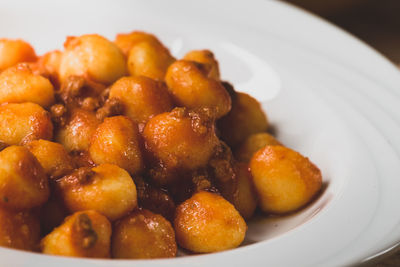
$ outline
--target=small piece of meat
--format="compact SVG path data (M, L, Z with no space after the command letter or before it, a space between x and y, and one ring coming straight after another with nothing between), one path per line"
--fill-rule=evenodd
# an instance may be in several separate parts
M111 99L107 99L103 107L99 108L96 113L97 120L98 119L102 121L103 119L107 117L119 115L123 113L123 106L121 102L116 98L109 98Z
M56 104L50 107L50 114L52 121L56 126L61 128L65 126L66 125L67 117L67 109L64 105L60 104Z
M66 106L70 107L81 107L85 109L94 110L100 106L100 99L97 98L101 96L106 87L102 84L97 83L92 81L84 76L69 76L61 85L60 91L58 93L58 97Z
M94 167L95 165L88 152L86 151L73 151L69 154L72 156L74 162L79 168L82 167Z
M97 234L93 228L91 219L90 219L88 215L84 213L80 214L79 214L77 219L75 222L74 226L76 231L82 235L81 239L82 243L80 244L82 248L87 249L91 248L95 245L98 238Z
M171 196L165 191L159 188L153 186L147 183L140 177L136 176L134 180L137 188L139 206L145 209L147 209L155 213L160 214L168 220L172 222L174 217L176 207L174 202Z
M221 144L216 151L214 155L211 159L208 165L209 171L215 183L217 188L224 198L233 203L236 197L237 199L238 180L234 168L234 159L231 150L228 145L221 141Z
M61 187L66 187L84 184L88 182L95 174L91 167L81 167L72 173L61 178L56 181Z

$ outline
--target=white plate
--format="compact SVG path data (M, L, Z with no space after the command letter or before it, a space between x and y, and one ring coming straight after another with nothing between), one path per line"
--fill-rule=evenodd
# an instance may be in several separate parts
M260 219L250 224L245 245L240 248L220 253L164 260L134 261L77 259L47 256L0 248L1 265L8 266L129 266L224 266L340 266L364 262L394 247L400 239L400 140L399 73L392 64L370 48L344 32L302 11L276 1L214 1L210 0L192 1L171 0L167 1L84 1L76 0L60 1L46 0L42 1L1 1L0 6L0 36L26 38L41 52L61 47L66 35L77 35L85 33L99 33L113 39L116 33L140 29L155 33L168 45L177 57L194 48L211 48L220 61L223 78L233 82L237 89L249 92L261 100L281 140L289 146L310 157L322 170L326 187L321 197L306 209L296 214L278 219Z

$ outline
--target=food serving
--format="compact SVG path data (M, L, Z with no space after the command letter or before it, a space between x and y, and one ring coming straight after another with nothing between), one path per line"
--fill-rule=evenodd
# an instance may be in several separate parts
M105 258L167 258L176 256L178 247L193 253L211 253L238 247L244 240L248 224L257 208L265 215L282 215L297 211L309 203L320 191L322 180L321 172L308 158L285 146L268 133L268 119L257 100L249 95L235 90L233 85L221 79L218 61L210 50L191 50L181 59L176 59L157 37L148 33L136 31L118 35L113 42L95 33L66 39L63 51L54 50L39 57L26 41L0 38L0 246L65 256Z

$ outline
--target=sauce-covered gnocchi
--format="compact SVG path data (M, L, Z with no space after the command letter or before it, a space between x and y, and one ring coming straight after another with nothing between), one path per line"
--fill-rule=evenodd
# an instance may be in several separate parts
M162 42L152 34L139 31L117 34L114 42L96 34L68 37L62 50L54 50L38 56L30 44L22 40L0 39L0 246L55 255L75 257L139 259L169 258L176 257L180 248L187 253L211 253L236 248L245 240L248 221L253 220L255 213L278 216L297 211L312 201L321 189L322 177L320 170L307 158L282 144L278 139L269 133L268 119L259 102L249 95L235 90L234 86L223 80L216 54L206 49L190 50L181 58L176 58Z

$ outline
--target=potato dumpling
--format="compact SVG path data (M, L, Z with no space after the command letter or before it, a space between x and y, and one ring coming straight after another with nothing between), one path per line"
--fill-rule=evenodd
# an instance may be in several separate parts
M218 80L220 79L219 65L217 60L215 58L213 53L209 50L193 50L185 54L185 55L183 59L191 61L194 61L203 64L207 70L208 74L208 77Z
M81 257L102 258L110 258L111 225L107 218L96 211L89 210L74 213L74 214L66 218L62 224L42 239L40 244L42 252L46 254Z
M171 65L168 69L165 79L174 100L178 106L183 106L189 108L209 108L213 110L215 114L215 118L220 118L229 112L231 108L231 98L230 96L224 87L219 81L209 77L204 73L202 64L184 60L178 60Z
M39 58L36 65L37 70L39 74L47 78L51 81L53 85L59 86L59 68L61 60L62 54L62 52L58 50L54 50L47 53L40 57Z
M5 69L9 67L13 66L21 62L34 62L37 58L35 52L32 46L28 43L22 40L16 40L1 38L0 41L0 72Z
M93 81L105 84L111 84L119 78L126 74L126 63L125 58L120 49L116 45L100 35L93 34L89 35L84 35L77 37L68 37L64 45L65 49L61 59L59 73L61 82L65 80L71 75L86 76Z
M177 247L175 239L175 234L170 222L160 215L151 212L147 210L137 210L116 223L113 230L112 243L112 257L117 258L146 259L175 257L177 252Z
M48 181L43 169L38 161L27 148L19 146L10 146L0 152L0 206L17 210L29 209L40 205L46 202L49 196L49 188Z
M138 76L134 77L124 77L120 79L111 86L109 99L117 98L123 105L124 114L138 124L145 124L149 119L158 114L170 111L173 107L172 101L165 85L162 83L143 76Z
M0 246L31 251L37 251L40 239L40 226L39 219L36 214L31 211L14 211L3 208L0 208Z
M218 125L221 135L221 139L225 141L230 146L234 147L244 141L248 136L252 134L266 131L268 127L268 121L266 116L262 109L260 103L256 99L245 93L238 92L232 100L232 108L229 113L218 121Z
M57 186L64 203L68 210L72 212L91 209L100 212L111 220L115 220L125 215L137 207L137 196L136 187L130 175L124 170L115 165L109 164L102 164L93 168L82 167L71 174L57 180Z
M48 112L38 105L33 103L26 103L14 104L8 104L0 105L0 142L10 145L15 145L24 144L37 139L51 139L53 134L53 126Z
M113 116L105 119L103 123L98 126L95 132L92 136L89 151L91 158L95 164L100 164L107 163L114 164L126 170L131 174L135 174L142 170L143 166L142 154L140 148L139 139L140 137L137 125L128 118L124 116Z
M276 138L271 135L267 133L258 133L250 135L243 143L241 143L235 151L234 156L235 154L235 158L239 161L248 163L251 159L255 152L256 152L260 149L268 145L282 145Z
M45 108L49 107L54 101L54 90L53 86L48 79L40 75L34 74L27 64L21 64L7 69L0 74L0 103L15 103L32 102L40 105Z
M254 185L252 176L248 166L246 163L235 163L235 172L237 180L237 194L233 201L234 206L245 219L250 219L252 216L257 206L257 202L258 200Z
M126 56L128 56L129 52L133 46L139 43L144 41L151 42L157 42L161 44L161 43L158 38L151 34L145 32L139 31L134 31L130 33L126 33L117 34L116 38L114 42L121 50L124 54Z
M160 163L166 168L176 168L188 170L192 170L206 165L219 141L215 134L213 121L199 111L199 112L188 111L186 108L176 108L172 111L167 113L163 113L156 116L149 120L144 129L143 134L145 141L147 151L155 161ZM161 184L169 181L157 181Z
M55 138L57 142L61 143L65 148L68 152L75 151L83 151L89 148L91 136L92 136L100 122L97 118L95 113L81 108L74 108L71 113L67 119L65 126L57 130Z
M152 41L143 41L136 44L131 48L129 53L127 62L130 75L135 76L141 75L157 80L163 81L168 67L176 60L172 56L167 48L163 46L160 42Z
M252 158L250 163L250 167L254 182L259 198L259 205L264 212L268 212L280 214L294 211L300 208L310 201L321 188L322 178L320 170L307 158L297 152L282 146L266 146L258 151Z
M61 144L45 140L35 140L26 145L30 151L37 159L43 168L46 174L52 179L59 178L73 171L75 167L73 160L65 149Z
M191 251L203 253L221 251L238 247L244 239L247 228L246 223L234 206L222 197L212 193L203 191L193 195L192 197L178 206L174 222L174 226L176 233L176 238L179 245Z

